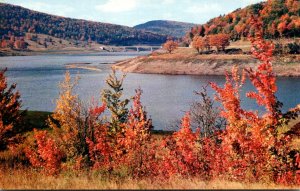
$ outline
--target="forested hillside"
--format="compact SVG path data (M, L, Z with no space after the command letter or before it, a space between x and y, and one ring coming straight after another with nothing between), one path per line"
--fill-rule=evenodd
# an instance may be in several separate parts
M122 45L145 44L160 44L166 41L166 36L144 31L137 30L133 28L125 26L82 20L68 18L46 14L34 11L18 6L8 4L0 3L0 36L4 39L8 40L12 37L24 37L26 32L32 33L36 33L50 35L59 38L69 40L92 41L103 44Z
M191 29L191 27L195 26L195 24L182 22L173 21L163 20L155 20L134 26L134 28L143 30L157 33L158 34L162 34L172 36L179 38L184 36L187 31Z
M251 21L251 16L255 15L261 18L263 22L264 37L273 39L276 38L285 37L289 38L294 37L300 37L300 4L299 0L268 0L268 1L255 4L246 7L242 9L238 9L229 14L217 17L212 19L205 24L196 26L191 29L186 35L186 40L189 41L195 36L202 36L221 33L229 34L232 40L238 40L242 38L246 37L250 34L254 33L254 29L250 23Z

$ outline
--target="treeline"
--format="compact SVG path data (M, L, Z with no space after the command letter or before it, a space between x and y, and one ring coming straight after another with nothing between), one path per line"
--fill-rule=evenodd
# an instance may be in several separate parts
M166 40L166 36L144 31L137 30L133 28L129 27L111 24L74 19L61 17L42 13L23 8L21 7L8 4L0 3L0 37L10 38L11 36L18 37L24 37L26 32L44 34L68 40L93 41L104 44L121 45L148 44L161 44Z
M296 37L300 37L300 2L297 0L268 0L267 2L263 2L251 5L247 7L242 9L238 9L229 14L217 17L212 19L205 24L192 27L190 31L185 35L185 41L189 44L195 36L202 36L218 34L220 33L229 35L231 40L234 41L245 38L249 35L253 35L255 30L252 26L251 21L251 16L258 16L263 22L263 26L262 26L264 38L272 39L277 38L285 37L289 38Z
M64 171L85 172L97 172L104 176L121 178L127 176L136 179L146 178L151 180L158 179L164 180L173 177L191 178L196 177L204 180L221 179L252 182L264 182L290 185L300 185L300 150L293 142L299 140L299 128L295 126L289 126L289 121L296 118L300 113L300 105L286 112L281 111L282 104L275 95L277 90L276 79L272 70L271 57L274 46L270 43L264 41L261 32L256 32L256 38L251 38L253 55L262 62L257 68L244 70L240 76L237 67L233 68L231 72L226 74L226 80L223 87L213 83L209 84L216 92L216 100L221 103L222 108L216 112L213 108L212 100L208 97L205 91L196 93L203 99L198 103L183 117L178 131L164 137L156 137L151 134L152 122L141 102L142 91L137 88L135 96L131 99L122 98L123 90L122 84L124 77L118 79L113 71L106 80L108 87L102 90L101 97L101 104L95 100L89 105L84 104L73 91L78 81L71 79L70 74L66 73L65 81L60 84L60 93L56 103L56 108L47 121L48 128L25 134L26 130L20 128L22 116L18 111L20 109L19 92L14 93L15 85L8 87L4 72L0 73L0 108L0 158L4 164L12 160L14 165L19 165L20 161L25 165L50 175L56 175ZM258 111L248 110L241 107L241 88L247 79L254 87L252 91L246 93L246 97L254 100L266 110L260 115ZM197 119L194 131L191 118ZM258 29L263 26L257 22L254 27ZM108 116L103 115L105 111L110 112ZM128 105L131 100L132 106Z

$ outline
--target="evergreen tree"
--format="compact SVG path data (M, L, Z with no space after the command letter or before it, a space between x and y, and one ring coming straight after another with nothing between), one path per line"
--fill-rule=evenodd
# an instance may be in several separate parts
M106 80L106 82L110 88L108 89L104 89L102 92L102 101L107 107L110 110L111 114L109 133L113 135L122 132L122 124L126 122L128 114L128 110L127 106L129 102L129 99L120 100L123 94L123 88L122 86L125 75L124 74L120 80L116 76L115 70L112 71L112 72Z

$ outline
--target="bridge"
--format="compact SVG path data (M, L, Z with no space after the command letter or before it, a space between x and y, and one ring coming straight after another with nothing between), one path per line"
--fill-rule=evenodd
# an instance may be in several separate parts
M154 52L152 51L160 49L163 47L159 46L124 46L122 47L124 52L129 51L127 50L134 51L138 51L136 52L145 51L149 51Z

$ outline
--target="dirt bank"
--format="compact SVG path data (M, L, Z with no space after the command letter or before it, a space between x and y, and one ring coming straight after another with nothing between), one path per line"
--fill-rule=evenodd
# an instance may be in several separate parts
M219 54L211 55L205 55L189 54L176 53L172 54L164 54L144 56L139 57L123 61L117 63L112 66L115 69L120 70L124 72L139 73L171 74L178 74L201 75L224 75L225 71L231 69L235 65L239 66L239 68L256 68L259 63L259 61L255 59L250 55L241 54L239 55L217 55ZM274 71L277 76L294 76L300 77L300 56L289 56L282 58L275 58L273 62Z

